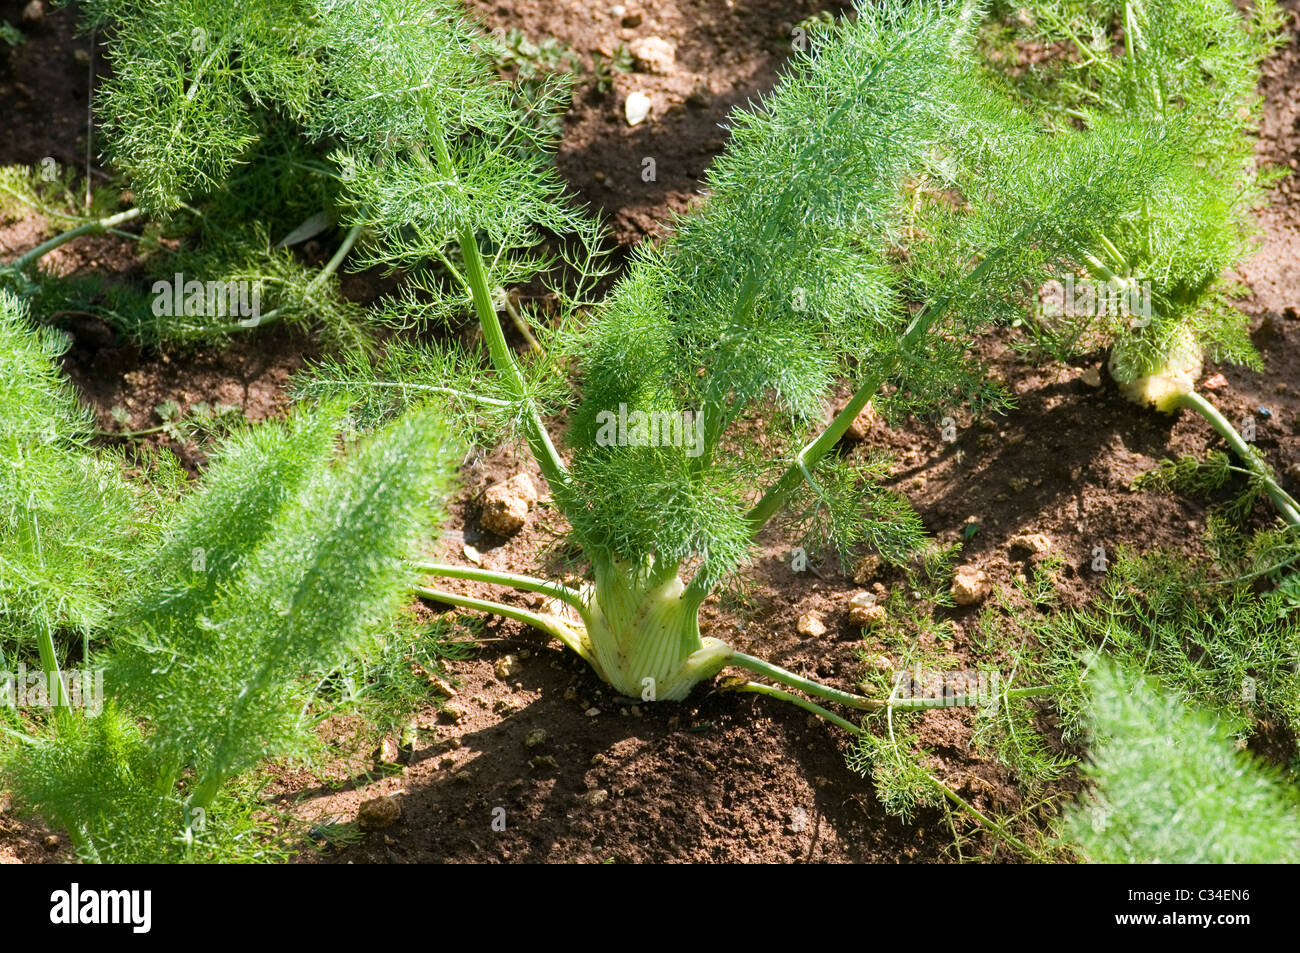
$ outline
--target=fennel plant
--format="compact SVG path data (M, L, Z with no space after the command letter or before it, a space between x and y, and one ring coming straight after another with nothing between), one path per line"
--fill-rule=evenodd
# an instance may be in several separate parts
M851 729L853 723L789 689L860 711L927 704L862 696L800 677L700 632L699 608L712 591L750 559L766 526L779 516L788 532L820 531L845 554L870 547L900 561L921 541L921 526L904 502L878 486L879 464L856 464L837 453L838 441L870 400L889 416L932 413L963 399L992 408L1007 402L967 356L975 334L1027 307L1031 289L1066 263L1081 261L1096 233L1116 230L1151 190L1179 172L1174 130L1159 122L1099 122L1094 130L1050 132L983 77L974 50L978 5L887 3L860 7L856 18L819 32L765 101L732 117L732 143L708 175L708 199L662 245L642 249L606 299L578 320L565 312L558 331L538 328L547 350L519 357L506 345L494 292L518 272L510 251L529 244L523 227L499 235L501 224L577 229L536 186L553 187L541 172L517 177L535 188L503 207L477 137L445 116L448 104L400 69L403 33L341 35L333 54L368 107L362 116L336 104L335 136L382 152L382 162L352 146L353 189L377 261L441 261L444 280L463 289L480 322L489 357L406 348L380 363L361 358L330 360L299 384L302 396L351 395L355 405L381 417L411 395L443 394L465 414L513 426L531 450L590 568L590 581L579 589L517 574L423 562L414 568L435 578L472 580L546 594L567 607L565 613L539 613L426 585L416 588L426 598L523 620L561 639L620 693L645 699L678 700L731 664L785 687L743 679L725 684L795 702ZM624 409L699 428L690 444L602 439L602 427ZM572 400L553 380L562 361L577 361L580 388L563 441L553 440L543 423ZM842 377L854 382L853 396L827 426L822 415L832 383ZM473 105L497 86L463 79L474 90L457 101Z

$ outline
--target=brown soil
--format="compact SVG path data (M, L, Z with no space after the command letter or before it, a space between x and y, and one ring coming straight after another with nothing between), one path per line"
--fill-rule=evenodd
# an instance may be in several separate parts
M397 792L404 812L395 826L326 852L304 851L305 862L544 861L936 861L954 858L945 814L924 810L907 826L883 813L869 784L844 767L845 739L795 709L767 700L700 690L686 703L639 706L610 696L579 661L517 622L488 620L477 658L452 666L460 685L455 724L430 705L411 762L401 773L379 778L351 762L328 771L281 771L271 791L302 818L352 820L363 800ZM971 516L983 527L962 556L1004 586L1020 568L1006 546L1018 532L1046 533L1066 560L1065 597L1075 604L1096 591L1100 577L1089 568L1094 548L1169 546L1196 553L1206 513L1199 502L1130 492L1131 479L1163 457L1220 445L1199 416L1159 417L1124 402L1107 379L1096 389L1078 379L1101 355L1072 368L1033 369L992 336L981 353L1017 395L1018 410L989 422L957 416L958 441L946 444L929 421L870 433L868 442L893 449L899 461L892 481L911 498L933 535L951 541ZM772 84L792 24L825 5L806 0L676 0L623 6L640 24L626 29L605 5L576 0L473 0L471 8L492 30L519 27L535 40L553 34L586 56L652 34L677 43L677 66L669 75L616 74L614 93L581 93L568 120L558 165L575 190L608 216L619 240L628 246L660 230L695 199L701 174L723 145L725 113ZM285 331L270 331L226 349L176 358L136 352L73 320L69 372L104 418L114 404L128 408L133 426L151 426L151 408L163 400L241 403L253 420L279 412L287 376L312 352L309 343ZM1230 417L1255 416L1259 445L1293 494L1300 491L1300 265L1300 203L1288 178L1262 216L1260 251L1242 271L1252 294L1243 304L1267 367L1263 374L1222 367L1228 383L1213 396ZM720 601L705 608L705 630L794 670L848 687L859 670L860 635L847 622L847 597L858 587L837 572L794 573L782 541L772 537L754 563L752 604L744 608ZM0 98L15 114L0 162L74 161L83 151L85 80L66 13L49 14L24 47L0 54ZM480 531L473 495L486 483L535 467L510 451L501 450L468 466L444 543L447 559L460 559L468 541L492 568L538 572L561 524L543 503L518 535L505 541ZM1020 793L1007 771L970 755L968 715L940 711L926 717L923 735L938 775L982 810L1006 812L1020 808ZM1266 68L1263 161L1294 167L1300 154L1300 56L1294 35ZM66 844L47 850L44 831L0 812L0 859L30 862L69 858ZM0 223L2 254L19 253L39 239L40 222ZM107 267L114 261L112 242L79 244L60 267ZM644 125L630 129L622 119L622 99L635 88L652 93L656 108ZM796 619L812 609L822 613L830 631L817 639L797 634ZM965 655L975 609L952 612L957 628L951 651ZM502 680L494 669L505 654L516 656L517 670ZM656 181L641 180L644 157L656 159ZM0 15L16 23L21 4L5 0ZM547 740L529 749L524 740L539 727Z

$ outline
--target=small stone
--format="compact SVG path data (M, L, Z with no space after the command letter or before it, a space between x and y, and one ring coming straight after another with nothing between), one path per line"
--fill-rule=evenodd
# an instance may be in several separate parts
M76 49L73 53L74 60L78 65L87 66L90 64L91 58L89 52L84 49Z
M594 767L602 766L608 763L608 757L602 753L596 752L590 760L590 764Z
M59 849L60 845L60 840L58 836L53 834L51 834L44 837L43 845L47 851L55 851Z
M887 616L884 606L873 603L869 605L854 606L850 608L849 617L850 624L865 629L873 629L883 624Z
M401 817L401 806L397 799L391 796L375 798L362 802L358 809L357 822L362 831L372 831L381 830L392 826Z
M590 707L585 712L586 717L596 717L601 714L601 710L596 707Z
M1221 389L1228 386L1228 382L1225 376L1221 373L1215 373L1205 380L1202 386L1204 389L1213 391Z
M535 770L544 767L554 769L558 769L558 763L553 755L546 754L537 756L529 760L529 767Z
M579 796L579 800L586 805L594 807L602 804L609 799L609 792L605 789L594 789Z
M464 719L464 712L457 706L449 704L442 709L439 714L442 719L453 724L458 724Z
M879 571L882 564L882 558L875 554L869 554L861 559L854 568L853 575L853 581L859 585L867 585Z
M844 435L851 440L860 442L865 440L879 421L879 416L870 400L850 424Z
M811 611L798 618L797 631L802 635L815 638L824 635L827 630L823 620L819 613Z
M1023 492L1028 487L1029 483L1028 479L1023 477L1014 477L1008 480L1008 485L1012 492L1019 494Z
M507 680L518 668L515 656L507 654L495 662L494 667L494 672L497 678L503 681Z
M45 12L42 0L30 0L23 9L21 16L22 22L29 24L36 24L43 20Z
M481 553L472 545L467 544L463 546L463 554L468 561L476 565L483 566L483 559Z
M373 760L379 764L397 764L401 758L401 751L396 741L391 736L387 735L381 740L379 747L372 754Z
M529 732L524 741L525 747L530 749L538 747L546 742L547 735L546 731L540 727Z
M1100 365L1086 369L1080 376L1079 380L1088 387L1095 388L1100 388L1102 384L1100 369Z
M627 47L635 61L636 66L640 71L664 75L670 74L674 70L676 48L674 44L656 35L636 39Z
M869 657L866 661L868 666L877 671L885 673L893 673L896 669L895 664L889 656L883 654L880 654Z
M530 477L523 472L505 481L492 485L485 490L482 497L480 522L484 529L501 536L512 536L524 527L528 512L538 501L537 491Z
M635 91L627 97L624 108L626 121L631 126L636 126L645 120L651 112L652 102L649 96L640 91Z
M1051 540L1046 534L1039 533L1017 535L1010 540L1008 546L1012 555L1021 554L1031 556L1041 556L1051 552L1052 544Z
M984 571L971 566L961 566L956 569L951 589L952 596L957 605L966 606L979 604L987 597L991 589Z

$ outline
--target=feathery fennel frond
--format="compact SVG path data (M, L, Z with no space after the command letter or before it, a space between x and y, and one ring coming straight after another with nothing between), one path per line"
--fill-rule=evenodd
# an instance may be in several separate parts
M741 499L726 484L763 482L718 447L729 426L764 401L777 410L766 421L784 443L804 434L821 418L826 391L837 373L863 373L901 332L909 317L886 255L904 218L903 181L944 142L945 122L969 93L961 63L968 21L961 5L887 3L862 9L856 23L818 32L810 52L796 56L769 98L732 118L733 144L708 175L709 199L663 247L642 252L581 340L584 389L572 431L576 515L570 514L579 538L626 560L651 552L677 559L685 537L658 516L662 495L642 515L625 513L613 531L600 500L636 499L670 486L675 499L713 499L717 507L736 507L698 524L709 579L726 575L748 549ZM622 405L641 411L691 411L703 418L704 447L694 459L682 448L603 447L593 441L601 416Z
M291 120L304 121L309 104L319 99L319 78L314 63L316 35L311 27L313 6L303 0L271 0L246 4L231 0L170 0L146 3L105 0L84 5L86 20L109 34L108 55L114 66L114 79L103 86L97 107L106 132L110 159L132 179L139 203L152 211L169 211L186 199L218 190L260 137L260 118L263 111L278 111Z
M1227 729L1215 715L1185 706L1176 695L1168 694L1130 670L1105 661L1093 670L1095 748L1083 771L1097 785L1082 807L1068 817L1067 834L1091 861L1105 863L1276 863L1293 861L1300 848L1300 800L1272 771L1237 749Z
M442 425L412 414L373 437L336 467L328 467L320 446L335 434L329 423L299 423L271 436L266 425L222 455L210 489L192 500L158 559L178 556L183 562L172 574L193 574L190 551L212 552L214 579L205 583L202 572L177 598L146 599L143 610L123 615L105 685L110 693L151 685L147 697L125 697L152 728L151 744L167 764L193 766L203 780L224 779L271 751L284 752L300 734L298 716L305 701L298 675L328 668L363 633L393 611L404 580L403 559L431 521L434 495L445 486L447 455Z
M312 704L320 678L393 618L408 586L406 561L438 515L450 472L450 443L442 423L427 413L413 412L355 444L341 461L331 463L340 419L331 413L266 424L231 440L217 456L208 484L179 507L172 531L141 566L133 598L111 621L112 644L103 681L111 702L99 716L56 719L47 738L12 755L8 775L21 802L68 826L83 859L109 861L202 859L232 852L229 819L206 825L204 818L229 806L221 795L228 781L266 758L295 754L309 744ZM92 746L100 747L95 758L83 757Z
M27 320L25 307L11 293L0 291L0 439L0 653L30 649L32 639L61 630L87 634L102 622L121 583L133 546L151 537L150 514L140 506L141 499L123 479L120 460L88 448L91 418L63 377L56 360L67 344L56 332L35 329Z

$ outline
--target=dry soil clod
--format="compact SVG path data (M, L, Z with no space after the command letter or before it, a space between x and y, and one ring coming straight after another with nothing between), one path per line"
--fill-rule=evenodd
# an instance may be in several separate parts
M390 827L401 817L401 805L394 796L384 796L375 798L362 802L358 809L357 822L362 831L375 831Z
M989 595L991 588L985 572L972 566L960 566L955 571L951 589L952 596L957 605L964 606L978 605Z
M480 522L484 529L501 536L512 536L525 526L528 513L539 500L537 491L530 477L525 473L520 473L502 482L494 484L486 489L482 496Z

